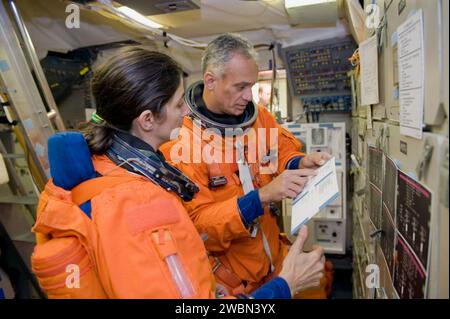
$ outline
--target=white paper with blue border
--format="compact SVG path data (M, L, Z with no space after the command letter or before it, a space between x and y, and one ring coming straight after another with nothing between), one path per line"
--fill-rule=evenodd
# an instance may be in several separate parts
M294 199L292 204L291 227L291 234L296 235L302 225L306 224L310 219L322 209L333 201L339 194L338 180L337 179L335 158L333 156L329 161L319 168L317 170L317 175L312 178L300 194Z

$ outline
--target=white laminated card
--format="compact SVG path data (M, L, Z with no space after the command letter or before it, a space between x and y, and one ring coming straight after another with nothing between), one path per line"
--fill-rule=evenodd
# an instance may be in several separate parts
M311 179L303 190L293 201L292 207L291 228L291 234L295 236L301 226L305 224L312 217L316 214L323 208L333 201L339 194L339 189L336 171L335 158L333 157L326 163L317 170L318 174Z

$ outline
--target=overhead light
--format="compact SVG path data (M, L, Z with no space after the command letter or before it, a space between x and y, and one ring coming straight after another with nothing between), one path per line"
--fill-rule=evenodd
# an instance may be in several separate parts
M134 10L126 6L122 6L116 9L121 12L127 16L128 17L142 24L152 28L161 28L164 26L146 17Z
M335 0L285 0L285 7L288 9L297 7L314 5L328 3L337 1Z

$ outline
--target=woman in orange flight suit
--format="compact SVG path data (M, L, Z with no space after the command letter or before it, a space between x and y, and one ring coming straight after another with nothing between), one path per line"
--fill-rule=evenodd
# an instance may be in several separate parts
M171 131L180 126L188 109L183 99L182 70L171 58L163 54L136 47L122 49L95 72L92 88L98 110L84 131L84 137L78 133L62 133L49 139L49 155L52 177L40 198L37 221L33 229L37 237L37 245L32 257L32 266L41 286L50 298L210 298L221 297L216 291L215 281L203 242L183 206L182 199L189 201L199 189L186 176L166 163L158 147L169 139ZM322 276L323 262L321 255L301 252L306 233L304 229L288 255L281 274L252 294L256 298L288 298L296 291L317 285ZM80 156L89 147L87 164L73 163L69 171L59 172L57 168ZM79 172L90 177L71 184L67 181ZM52 145L58 144L66 146L66 151L53 150ZM250 296L236 295L245 298Z

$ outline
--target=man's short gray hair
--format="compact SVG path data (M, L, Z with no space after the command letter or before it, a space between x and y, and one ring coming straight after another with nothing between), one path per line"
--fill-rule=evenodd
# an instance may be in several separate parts
M228 33L220 36L209 43L202 57L202 73L204 74L208 68L216 72L221 76L223 75L227 64L230 60L233 54L240 54L250 59L257 61L258 56L252 44L245 38L237 34L232 33Z

